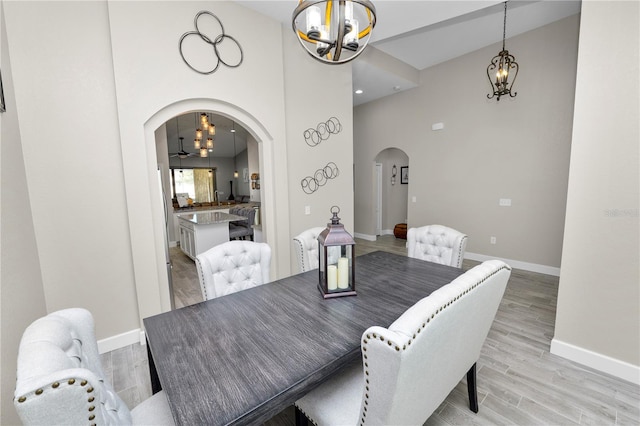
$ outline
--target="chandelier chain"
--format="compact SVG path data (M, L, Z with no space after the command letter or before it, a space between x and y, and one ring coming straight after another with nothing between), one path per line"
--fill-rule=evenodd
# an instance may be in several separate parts
M502 50L505 50L505 45L506 31L506 27L507 9L507 1L505 1L504 4L504 13L503 32L503 39Z

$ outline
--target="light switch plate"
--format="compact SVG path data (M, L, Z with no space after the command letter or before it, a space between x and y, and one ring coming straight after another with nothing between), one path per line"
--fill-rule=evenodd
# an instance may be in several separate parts
M511 206L511 199L510 199L503 198L499 200L499 206Z

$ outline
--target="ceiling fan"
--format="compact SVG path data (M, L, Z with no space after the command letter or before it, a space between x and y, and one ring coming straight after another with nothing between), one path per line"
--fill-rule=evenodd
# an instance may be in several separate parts
M178 157L182 159L184 159L191 156L196 156L199 154L193 153L189 153L185 151L183 147L183 143L184 137L179 137L180 150L176 153L170 153L170 157Z

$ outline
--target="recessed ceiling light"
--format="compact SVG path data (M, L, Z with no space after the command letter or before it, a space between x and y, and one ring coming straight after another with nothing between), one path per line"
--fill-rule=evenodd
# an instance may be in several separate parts
M357 94L362 94L363 92L363 90L362 89L358 89L354 92Z

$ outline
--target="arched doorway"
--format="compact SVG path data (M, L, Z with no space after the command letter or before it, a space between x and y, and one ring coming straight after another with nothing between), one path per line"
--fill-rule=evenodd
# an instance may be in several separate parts
M408 214L408 184L402 182L401 175L402 171L408 171L409 159L405 152L397 148L386 148L375 156L376 178L376 197L374 204L376 219L376 235L392 235L395 225L399 223L406 223Z
M136 281L136 292L141 323L143 318L166 311L171 308L168 277L166 267L164 228L165 224L164 206L158 181L156 145L156 130L171 118L193 111L211 111L231 119L238 123L254 138L258 145L261 172L264 180L269 181L273 175L273 138L265 128L263 124L248 112L236 106L213 99L188 99L168 105L153 114L143 125L147 185L140 186L141 181L128 186L128 200L135 198L139 201L129 203L128 207L130 219L144 214L146 225L140 220L130 220L131 240ZM275 193L272 185L265 185L261 193L263 238L276 250L278 245L275 218L267 213L275 206ZM276 265L272 265L272 275L277 274ZM140 203L139 198L149 199L148 203ZM135 164L142 164L138 159ZM130 157L124 156L125 161Z

